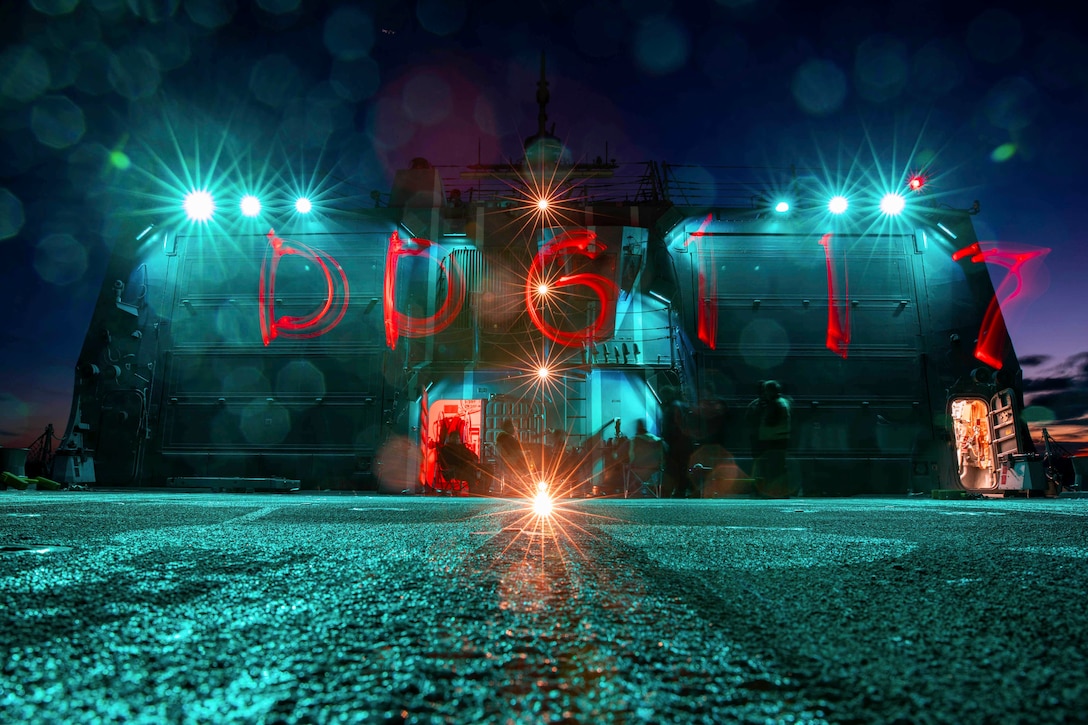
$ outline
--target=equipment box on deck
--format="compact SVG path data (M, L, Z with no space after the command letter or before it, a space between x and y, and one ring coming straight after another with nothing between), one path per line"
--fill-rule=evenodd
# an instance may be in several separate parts
M1044 490L1047 484L1042 460L1035 454L1011 454L1002 458L996 479L996 489L1004 491L1015 491Z

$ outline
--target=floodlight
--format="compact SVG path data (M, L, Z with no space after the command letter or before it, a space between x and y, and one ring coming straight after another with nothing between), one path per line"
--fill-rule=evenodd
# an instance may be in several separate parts
M549 516L552 512L553 508L553 501L545 489L536 494L533 504L533 510L536 515L541 518Z
M905 200L900 194L894 193L889 193L884 195L880 202L880 208L883 213L890 216L895 216L900 214L903 210L905 206Z
M307 197L303 196L297 199L295 203L295 207L298 212L302 214L308 214L312 209L312 203Z
M215 210L215 204L212 195L206 190L193 190L186 195L183 202L183 207L186 214L191 221L198 222L206 222L210 220Z
M828 205L829 211L833 214L842 214L848 209L848 201L845 196L838 195L831 198Z
M790 204L786 201L780 201L775 205L774 210L779 213L787 213L790 209Z
M262 207L260 200L255 195L244 195L240 202L240 208L243 215L247 217L255 217L259 215Z

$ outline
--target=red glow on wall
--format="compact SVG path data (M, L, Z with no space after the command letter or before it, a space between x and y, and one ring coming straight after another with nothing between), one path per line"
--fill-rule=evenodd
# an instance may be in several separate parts
M850 339L850 308L847 273L844 259L841 266L841 281L838 267L833 260L832 234L826 233L818 242L824 249L826 265L828 297L828 318L826 344L827 348L844 359L847 358Z
M534 324L546 337L563 346L572 346L590 343L610 337L613 331L618 287L614 281L596 273L580 272L563 275L555 279L549 279L547 269L556 264L563 264L572 256L580 256L595 260L606 251L606 246L598 240L595 233L587 230L577 230L563 233L548 241L536 254L526 279L525 296L527 310ZM547 298L538 294L538 288L546 283L550 295L566 287L588 287L597 299L597 314L590 326L573 330L560 329L545 320L543 310L547 303Z
M992 264L1006 269L1007 273L995 290L984 315L974 353L976 359L998 370L1002 368L1009 340L1005 314L1029 302L1039 293L1032 281L1040 270L1039 265L1051 249L1016 245L1003 244L1000 248L994 244L977 242L953 253L952 258L955 262L969 257L971 263Z
M713 246L700 241L696 243L698 292L699 297L697 305L697 338L712 350L716 349L716 341L718 322L717 268ZM701 240L707 227L713 218L709 213L701 224L698 230L690 234L684 245L686 247L696 240Z
M258 300L261 332L263 341L266 346L277 337L292 339L313 338L324 334L337 325L345 316L349 301L349 289L346 274L337 261L326 253L297 242L290 242L279 238L271 228L267 235L270 245L261 268ZM313 262L322 273L326 288L326 295L323 303L308 315L298 316L283 315L277 318L275 311L275 288L279 262L287 255L294 255Z
M448 327L463 308L465 296L464 276L454 257L448 254L442 246L429 240L418 238L403 240L395 230L390 238L384 281L384 320L387 346L394 350L400 335L415 338L431 336ZM445 299L434 314L421 318L399 311L396 304L397 274L399 263L403 257L426 258L433 261L447 280Z

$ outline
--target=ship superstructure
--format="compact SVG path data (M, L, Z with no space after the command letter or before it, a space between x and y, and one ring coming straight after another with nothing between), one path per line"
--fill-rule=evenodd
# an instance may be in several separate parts
M640 418L658 433L670 407L683 406L702 451L690 464L715 471L707 495L742 491L751 466L749 407L761 380L779 380L793 404L791 473L808 495L962 488L985 491L1038 487L1029 440L1019 418L1022 379L986 264L991 253L974 235L971 210L928 203L922 174L898 181L898 189L859 189L840 196L833 180L795 170L699 169L655 163L624 165L605 157L578 164L546 125L547 87L542 79L539 127L517 162L455 170L414 158L370 208L292 210L289 215L240 212L212 227L187 220L156 226L118 245L78 365L72 416L53 475L68 482L139 484L290 481L307 488L375 488L396 492L437 487L436 450L453 430L478 457L485 473L474 492L525 492L543 478L560 496L615 490L613 462ZM496 437L507 418L531 456L531 470L511 473L497 465Z

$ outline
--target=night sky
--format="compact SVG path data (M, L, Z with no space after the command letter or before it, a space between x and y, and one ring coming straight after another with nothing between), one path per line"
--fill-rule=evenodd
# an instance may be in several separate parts
M1088 47L1075 4L943 2L845 3L799 9L782 0L471 3L459 1L328 3L297 0L11 0L0 4L0 277L8 312L0 336L0 446L27 445L51 422L62 433L69 413L75 365L113 244L177 213L187 186L259 185L274 189L314 188L339 205L367 204L373 188L387 192L393 172L420 155L441 166L519 158L522 139L536 131L536 87L541 51L546 51L550 91L549 118L577 161L608 155L621 164L652 160L703 166L800 166L872 184L925 168L933 200L963 210L980 201L975 223L980 240L1013 250L1048 248L1044 266L1005 313L1023 367L1036 440L1043 424L1068 448L1088 447L1088 263L1084 120L1088 107Z

